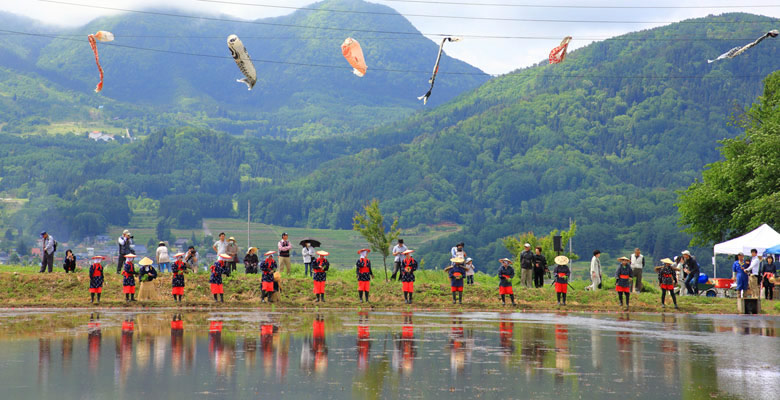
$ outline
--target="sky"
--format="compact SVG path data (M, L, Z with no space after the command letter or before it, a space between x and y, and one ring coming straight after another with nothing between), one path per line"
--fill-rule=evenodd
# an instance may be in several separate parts
M558 45L564 36L574 36L569 51L599 40L630 32L651 28L686 19L728 12L746 12L780 18L780 0L674 0L616 1L550 0L546 1L522 0L369 0L390 7L402 14L419 14L476 18L558 19L582 21L561 23L553 22L507 21L421 17L407 17L420 32L466 35L532 36L537 39L487 39L471 38L446 46L445 52L449 55L467 62L491 74L498 75L535 64L545 59L552 48ZM289 14L295 10L188 0L60 0L66 2L138 10L164 6L181 10L182 14L220 14L242 19L255 19ZM118 14L112 11L45 2L38 0L0 0L0 10L32 18L50 25L69 27L80 26L99 16ZM303 7L315 3L310 0L222 0L237 3ZM672 8L575 8L570 6L655 7L676 7ZM526 5L544 5L565 6L558 8L535 8ZM441 4L442 2L469 3L474 5ZM621 23L587 22L583 21L626 21ZM510 6L496 6L495 4L514 5ZM756 38L764 32L756 32Z

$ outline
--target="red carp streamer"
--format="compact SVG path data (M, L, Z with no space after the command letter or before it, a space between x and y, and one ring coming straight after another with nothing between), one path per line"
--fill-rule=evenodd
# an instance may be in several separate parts
M568 45L572 38L571 36L567 36L562 40L561 44L553 49L552 50L549 55L549 64L556 64L561 62L565 60Z

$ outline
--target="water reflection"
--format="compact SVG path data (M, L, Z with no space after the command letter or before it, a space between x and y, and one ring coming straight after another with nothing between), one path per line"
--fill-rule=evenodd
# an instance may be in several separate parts
M776 336L779 318L719 316L649 315L622 314L614 316L580 314L458 313L449 314L377 313L251 313L247 312L203 313L190 312L130 314L106 311L99 313L29 316L0 312L0 384L10 392L3 398L107 398L122 390L130 398L175 398L207 393L238 398L275 397L377 398L440 397L456 392L483 398L548 397L584 397L697 398L728 397L754 399L779 399L780 368L776 356L780 341ZM289 369L289 358L300 356L300 368ZM115 353L102 351L104 341L115 346Z

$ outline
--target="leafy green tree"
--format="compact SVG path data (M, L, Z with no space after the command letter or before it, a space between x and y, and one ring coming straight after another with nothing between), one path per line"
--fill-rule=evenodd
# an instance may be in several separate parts
M28 254L30 250L29 246L25 240L24 238L19 238L19 239L16 245L16 251L19 255L24 256L28 255Z
M385 229L384 217L381 212L378 199L373 199L370 204L364 206L365 215L356 212L353 218L353 229L361 234L371 246L372 251L378 252L382 255L386 281L388 281L388 276L386 260L390 253L390 247L392 242L400 236L400 230L398 227L398 218L394 218L393 222L387 232Z
M677 205L680 215L680 224L685 226L685 231L692 234L691 245L706 245L736 237L765 223L775 227L780 225L780 132L780 70L768 76L765 81L764 92L749 110L733 122L744 130L744 134L736 138L722 140L720 150L723 160L707 165L700 181L696 181L680 194Z
M160 219L157 224L155 231L157 238L161 241L167 241L169 242L173 240L173 237L171 232L170 225L168 219Z
M564 250L561 254L567 256L570 260L575 260L579 258L575 253L566 251L569 242L576 234L577 227L576 222L571 225L569 230L558 231L557 229L552 231L546 236L542 237L538 237L532 232L507 237L503 239L503 245L508 249L515 259L519 259L520 255L524 249L524 244L527 243L531 244L533 250L538 246L542 248L542 253L548 261L548 265L552 265L554 258L559 254L554 251L553 242L553 237L558 235L562 236L561 244Z

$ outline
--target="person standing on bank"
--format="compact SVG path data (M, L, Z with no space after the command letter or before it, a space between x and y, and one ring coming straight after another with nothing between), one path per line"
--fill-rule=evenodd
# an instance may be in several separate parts
M466 270L466 284L469 285L473 285L474 283L474 277L476 270L476 268L473 263L473 259L471 258L466 258L466 263L465 261L464 267Z
M42 243L41 256L42 254L40 273L45 273L48 266L48 272L51 273L53 268L54 260L54 254L56 250L56 246L54 238L49 235L46 231L42 231L40 235L42 239Z
M616 291L617 291L621 307L624 305L623 301L623 297L625 294L625 310L629 310L630 302L631 281L632 275L632 269L630 265L630 259L625 257L621 257L617 260L621 262L616 271Z
M225 254L226 254L227 246L226 236L224 232L220 232L218 236L218 240L213 243L212 247L213 249L217 255L217 259L219 260L220 259L220 255Z
M226 247L226 254L227 254L233 257L228 263L228 267L231 272L236 271L236 267L238 259L239 248L234 237L230 237L228 240L228 243Z
M250 247L247 253L244 258L243 262L245 265L245 274L257 274L258 272L259 259L257 255L257 247Z
M397 273L401 272L402 262L404 252L408 250L408 246L405 246L403 239L398 239L397 244L393 247L392 252L393 257L394 255L394 269L392 275L390 279L392 280L396 280Z
M310 242L305 242L301 252L302 254L304 266L305 267L304 276L312 276L313 278L313 274L312 263L314 262L316 253L314 248Z
M512 261L507 258L503 258L498 261L501 262L501 266L498 271L499 281L499 294L503 305L506 306L506 295L509 295L512 305L516 306L513 293L512 280L515 276L515 272L512 266Z
M463 290L464 284L463 279L466 273L464 266L465 259L461 257L457 257L450 260L452 265L444 269L446 270L450 279L453 304L456 304L456 301L462 304Z
M185 253L178 253L174 255L176 261L171 265L172 279L172 295L175 301L181 303L184 292L185 283L184 274L186 272L187 266L183 260Z
M286 275L289 275L291 268L290 251L292 247L290 242L289 242L287 233L282 233L282 239L278 242L279 260L279 269L280 273L283 269Z
M659 284L662 292L661 295L661 302L662 308L665 308L665 302L666 292L669 292L673 301L675 309L678 309L676 297L674 292L674 288L677 282L676 273L676 269L674 266L674 261L668 258L660 260L663 265L655 268L658 273Z
M218 259L210 268L210 277L209 281L210 285L210 289L215 301L224 302L224 290L222 276L223 275L229 276L230 272L226 263L232 258L228 255L223 253L218 255ZM224 234L219 235L224 239ZM219 300L217 299L219 294Z
M404 259L403 259L399 278L402 283L402 290L406 304L412 304L412 299L414 291L415 272L418 268L418 262L411 256L414 250L408 249L403 252Z
M533 288L533 270L535 257L531 249L530 243L525 243L523 252L520 254L521 278L520 282L523 287L529 288Z
M688 274L685 281L686 291L687 289L688 294L698 295L698 281L700 270L698 263L688 250L684 250L681 254L682 254L684 262L684 268Z
M762 285L764 289L764 296L766 300L773 300L774 285L770 279L774 279L777 273L777 267L774 262L774 258L771 254L766 257L766 262L762 265L760 273L760 277L762 280Z
M189 246L189 247L184 257L184 261L193 273L198 273L198 253L194 246Z
M157 295L153 281L158 277L158 273L152 265L154 261L147 257L144 257L139 263L140 267L139 272L139 300L143 301L152 300L157 300Z
M749 263L744 259L744 253L739 253L736 257L732 267L733 274L733 278L736 282L735 290L737 291L739 298L744 298L744 292L749 290L748 281L749 277L748 276Z
M542 253L542 249L539 245L535 249L534 259L533 280L535 288L542 288L544 285L544 275L548 270L546 258Z
M132 254L133 252L132 245L133 247L133 237L130 232L131 231L125 229L122 234L117 240L118 246L118 251L117 274L122 273L123 269L126 259L126 254Z
M330 254L326 251L321 250L316 252L319 257L314 260L311 267L313 282L313 291L316 297L316 302L324 302L324 294L327 272L329 268L329 261L325 258Z
M90 280L89 291L91 299L91 303L95 303L95 297L97 294L97 302L100 303L101 296L102 292L102 288L104 283L104 275L103 268L101 261L106 258L102 256L95 256L91 258L93 262L90 266L89 271Z
M65 273L71 272L75 273L76 263L76 257L73 253L72 250L68 249L65 254L63 269L64 268Z
M602 273L600 259L600 250L597 249L593 251L593 256L591 260L590 269L590 273L592 284L584 289L588 290L594 290L601 289L602 285Z
M276 251L271 250L263 254L266 257L260 265L260 270L262 271L261 284L261 302L266 302L266 297L270 303L275 290L274 283L274 273L277 269L277 264L273 257Z
M639 248L635 248L634 252L630 258L630 263L634 279L633 280L633 293L640 293L642 290L642 274L643 268L645 264L645 260Z
M135 280L135 275L139 275L135 268L133 261L136 255L131 253L124 255L125 262L124 264L122 273L123 277L123 292L126 298L126 302L132 301L136 301L135 296L136 289Z
M464 249L465 244L462 241L455 246L451 248L451 258L456 258L460 257L461 258L466 259L467 255Z
M371 250L367 248L357 251L360 256L356 263L356 272L357 276L359 297L362 304L364 295L365 295L365 301L369 303L370 281L373 276L373 274L370 261L367 256Z
M567 294L571 272L570 268L568 267L569 259L565 256L561 255L554 258L556 266L553 272L554 276L556 296L558 301L558 305L566 305Z
M160 241L158 244L158 247L156 251L156 263L158 266L160 273L164 273L165 269L171 270L170 265L170 260L169 251L164 241Z

